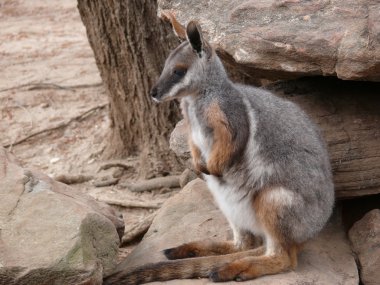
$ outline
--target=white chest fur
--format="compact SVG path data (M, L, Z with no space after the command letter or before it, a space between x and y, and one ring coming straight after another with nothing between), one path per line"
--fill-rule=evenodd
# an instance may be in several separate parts
M208 187L213 195L220 209L223 213L231 225L232 228L236 230L242 230L249 231L254 234L258 235L262 235L263 231L259 225L256 220L256 216L253 208L252 201L248 196L244 197L245 192L239 191L233 186L226 183L221 184L216 177L209 175L205 175L206 180Z
M187 99L186 105L187 105L186 111L190 126L191 132L191 138L194 144L200 149L202 156L205 161L207 161L207 159L211 150L212 144L212 139L211 137L207 137L204 131L204 126L201 121L198 117L196 111L196 109L192 100L191 99Z

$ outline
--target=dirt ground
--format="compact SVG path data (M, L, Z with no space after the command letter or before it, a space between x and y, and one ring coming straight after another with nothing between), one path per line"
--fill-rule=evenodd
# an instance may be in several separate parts
M130 168L111 167L107 170L98 170L106 162L102 160L102 152L107 141L109 126L107 98L89 43L74 0L61 1L57 0L2 0L0 6L0 143L15 155L25 168L35 168L53 177L83 175L92 179L86 182L73 185L74 189L87 193L97 198L110 196L133 201L154 201L159 204L174 193L165 189L157 193L133 194L119 186L123 183L136 179L137 158L131 158L121 161L134 166ZM149 216L155 209L128 208L118 207L124 216L127 232ZM115 178L119 178L119 185L104 187L94 187L95 182ZM121 250L121 258L131 250L132 245Z

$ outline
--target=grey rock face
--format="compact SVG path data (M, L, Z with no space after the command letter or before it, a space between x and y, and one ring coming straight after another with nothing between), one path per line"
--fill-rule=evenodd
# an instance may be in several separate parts
M101 284L103 274L111 270L114 265L119 243L119 238L116 228L122 227L122 221L110 210L88 197L75 195L68 186L54 181L40 173L23 169L14 158L3 149L0 150L0 284L28 284L32 285L55 284Z
M225 240L232 236L227 222L215 205L212 197L207 188L206 184L201 179L196 179L188 184L182 191L167 201L160 210L143 240L127 258L124 262L119 265L117 269L129 268L143 264L165 260L162 250L176 246L186 242L205 239ZM299 265L295 271L277 275L267 276L246 282L243 284L278 285L311 284L326 285L337 284L352 285L358 285L358 275L356 265L343 230L340 225L339 219L335 216L329 224L317 238L307 243L299 256ZM198 279L196 280L175 280L163 283L157 282L150 284L211 284L207 279ZM235 282L228 282L222 284L235 284Z
M208 39L218 48L221 55L243 73L256 78L264 77L277 79L319 75L334 76L343 79L380 81L380 2L375 0L301 1L280 1L270 0L254 1L244 0L232 1L158 0L160 9L173 11L181 23L186 23L194 19L199 21L204 31L208 33Z
M375 285L380 283L380 209L374 209L366 214L363 218L355 223L349 232L349 238L351 242L353 250L357 255L359 264L361 281L365 285Z

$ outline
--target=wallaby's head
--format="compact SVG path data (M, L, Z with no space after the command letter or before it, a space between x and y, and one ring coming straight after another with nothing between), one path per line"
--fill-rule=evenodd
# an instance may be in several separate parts
M185 96L196 92L203 83L207 70L213 55L213 50L209 44L203 37L200 26L196 22L192 21L187 25L186 32L187 41L180 44L177 48L172 51L166 60L164 68L156 84L151 90L150 94L156 102L166 101Z

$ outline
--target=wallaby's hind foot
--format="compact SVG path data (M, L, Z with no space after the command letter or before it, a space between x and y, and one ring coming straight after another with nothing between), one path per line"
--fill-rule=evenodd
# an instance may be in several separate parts
M288 271L292 269L292 261L290 257L285 251L272 256L251 256L241 259L234 261L219 268L214 269L210 274L209 277L213 282L223 282L235 280L236 281L244 281L249 280L265 275L275 274Z

